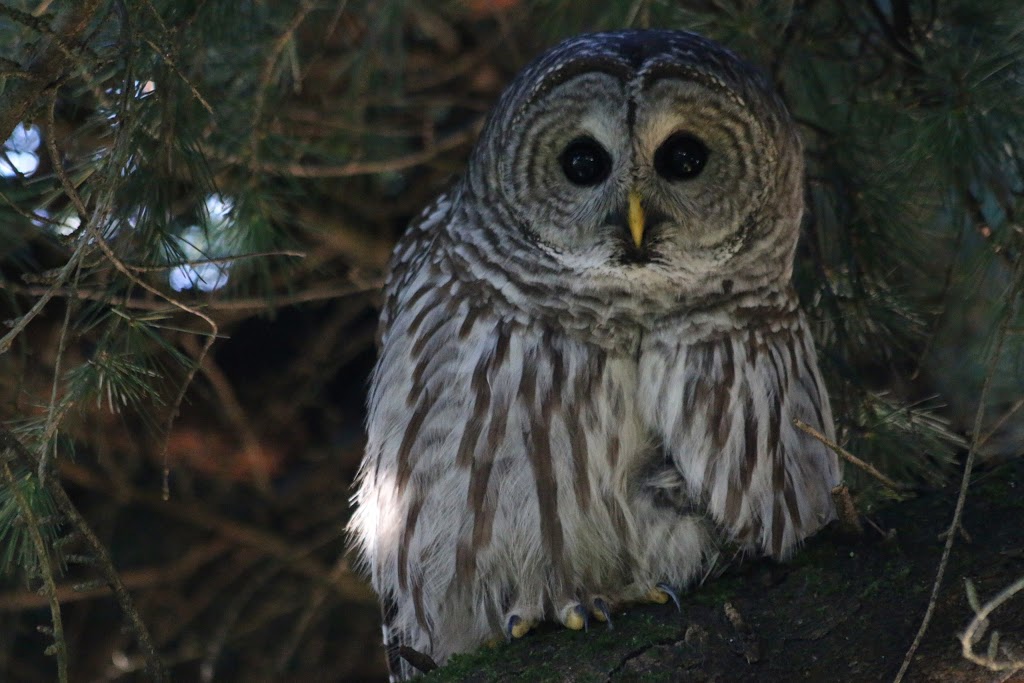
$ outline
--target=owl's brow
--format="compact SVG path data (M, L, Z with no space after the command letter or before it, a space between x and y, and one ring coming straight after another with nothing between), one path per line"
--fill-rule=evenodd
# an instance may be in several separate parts
M525 109L557 87L580 75L594 73L601 73L614 77L624 83L634 76L634 71L629 65L610 57L588 57L571 61L544 75L542 79L525 100L521 109Z
M736 94L734 88L730 87L728 83L705 70L690 65L667 62L654 62L644 69L639 75L639 91L647 91L657 82L661 80L681 80L695 82L704 87L732 95Z

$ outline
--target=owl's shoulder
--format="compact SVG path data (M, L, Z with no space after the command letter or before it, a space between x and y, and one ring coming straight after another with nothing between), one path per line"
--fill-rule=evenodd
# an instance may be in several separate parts
M433 247L435 242L442 237L443 227L448 221L454 202L451 192L444 192L429 204L412 221L397 243L392 253L384 288L385 297L380 320L380 330L382 334L394 319L402 302L408 295L413 282L436 257L437 251Z
M410 224L396 245L390 261L386 287L389 294L402 285L413 271L431 256L431 245L441 234L441 228L447 221L453 205L453 198L447 192L440 195L426 207Z

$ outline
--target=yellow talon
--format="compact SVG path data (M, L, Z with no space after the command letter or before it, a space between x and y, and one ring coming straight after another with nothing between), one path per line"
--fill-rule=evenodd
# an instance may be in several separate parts
M601 622L606 622L607 618L601 610L597 609L593 609L591 612L592 616L597 620Z
M583 630L586 625L586 616L581 607L580 606L576 606L570 609L563 620L564 626L572 630Z
M512 637L518 639L524 636L532 629L534 625L532 622L525 620L520 620L513 625L510 631Z
M670 600L670 596L666 592L656 588L652 588L645 597L645 601L658 604L665 604Z

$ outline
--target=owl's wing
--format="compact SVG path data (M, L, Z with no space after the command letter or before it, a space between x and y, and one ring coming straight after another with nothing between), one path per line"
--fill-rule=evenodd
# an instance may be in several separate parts
M837 455L793 424L796 418L834 439L834 429L829 402L817 365L812 337L802 316L796 316L791 324L775 331L745 331L720 339L687 344L666 331L646 339L641 355L641 401L646 420L663 441L665 449L684 477L690 495L701 502L715 522L723 526L736 542L756 546L775 557L784 557L800 542L836 516L831 491L841 481Z
M561 438L579 411L557 398L572 375L543 344L542 331L502 319L488 306L480 304L476 286L458 279L447 226L451 204L444 196L412 226L395 250L382 314L380 354L369 391L366 454L358 476L355 513L349 527L357 551L383 604L384 639L393 673L402 679L414 673L397 655L403 645L442 662L453 652L468 650L505 628L507 611L518 611L524 620L541 618L544 592L538 577L535 591L524 588L532 576L547 577L548 567L562 562L563 533L555 506L557 485L572 491L571 462L553 467L551 433ZM517 603L520 598L536 605Z
M445 413L452 402L443 395L444 376L454 374L451 355L438 356L436 347L441 340L458 338L451 326L457 323L450 307L455 299L444 300L444 283L434 276L433 245L450 212L451 200L442 194L409 225L393 252L386 281L378 331L379 358L371 379L367 422L368 440L365 456L357 476L353 503L356 509L347 529L360 567L368 573L381 601L383 636L391 680L405 680L417 673L398 652L403 646L428 655L432 644L421 636L429 631L428 617L423 610L421 577L408 577L405 560L423 508L423 479L410 481L416 456L422 451L437 452L439 444L427 450L424 437L438 434L438 417L456 418Z

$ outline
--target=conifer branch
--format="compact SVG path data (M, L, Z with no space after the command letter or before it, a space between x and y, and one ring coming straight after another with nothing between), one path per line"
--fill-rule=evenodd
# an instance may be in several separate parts
M131 623L135 635L147 660L147 671L156 683L168 681L167 672L146 626L136 608L133 600L114 565L105 545L98 539L88 523L67 495L57 476L53 476L41 483L53 498L62 514L83 538L97 561L97 566L112 590L123 612ZM0 449L13 451L22 462L23 466L33 471L37 463L31 452L10 432L0 425ZM52 585L53 595L56 596L56 586Z
M36 564L35 570L39 572L51 617L53 642L50 651L56 656L58 680L62 683L68 683L68 655L54 568L51 561L50 551L40 532L40 523L33 511L6 459L0 459L0 478L12 492L16 500L27 532L32 542ZM22 445L8 432L0 426L0 455L10 451L14 451Z
M0 12L15 21L27 22L44 36L31 59L22 68L32 76L8 84L0 105L0 139L7 139L17 124L26 119L33 106L55 91L81 59L77 52L77 42L89 26L103 4L103 0L79 0L68 4L67 9L55 22L52 30L34 17L18 12L4 4L0 4Z
M268 92L277 62L288 43L293 40L295 32L314 8L314 3L303 0L292 19L274 42L265 60L263 69L256 88L256 94L250 126L251 130L249 155L253 164L258 163L260 157L261 125Z
M207 314L172 297L140 279L113 251L93 219L88 219L85 204L67 175L55 143L53 132L55 128L54 113L56 99L54 95L48 110L47 123L51 134L47 136L47 146L53 166L66 194L81 214L82 225L113 267L135 285L166 302L175 308L199 318L208 325L210 329L194 364L190 366L169 411L166 424L165 434L169 435L187 391L204 359L211 349L219 334L219 328L216 322ZM160 458L164 461L163 489L165 498L169 497L169 468L167 464L167 440L165 437Z

